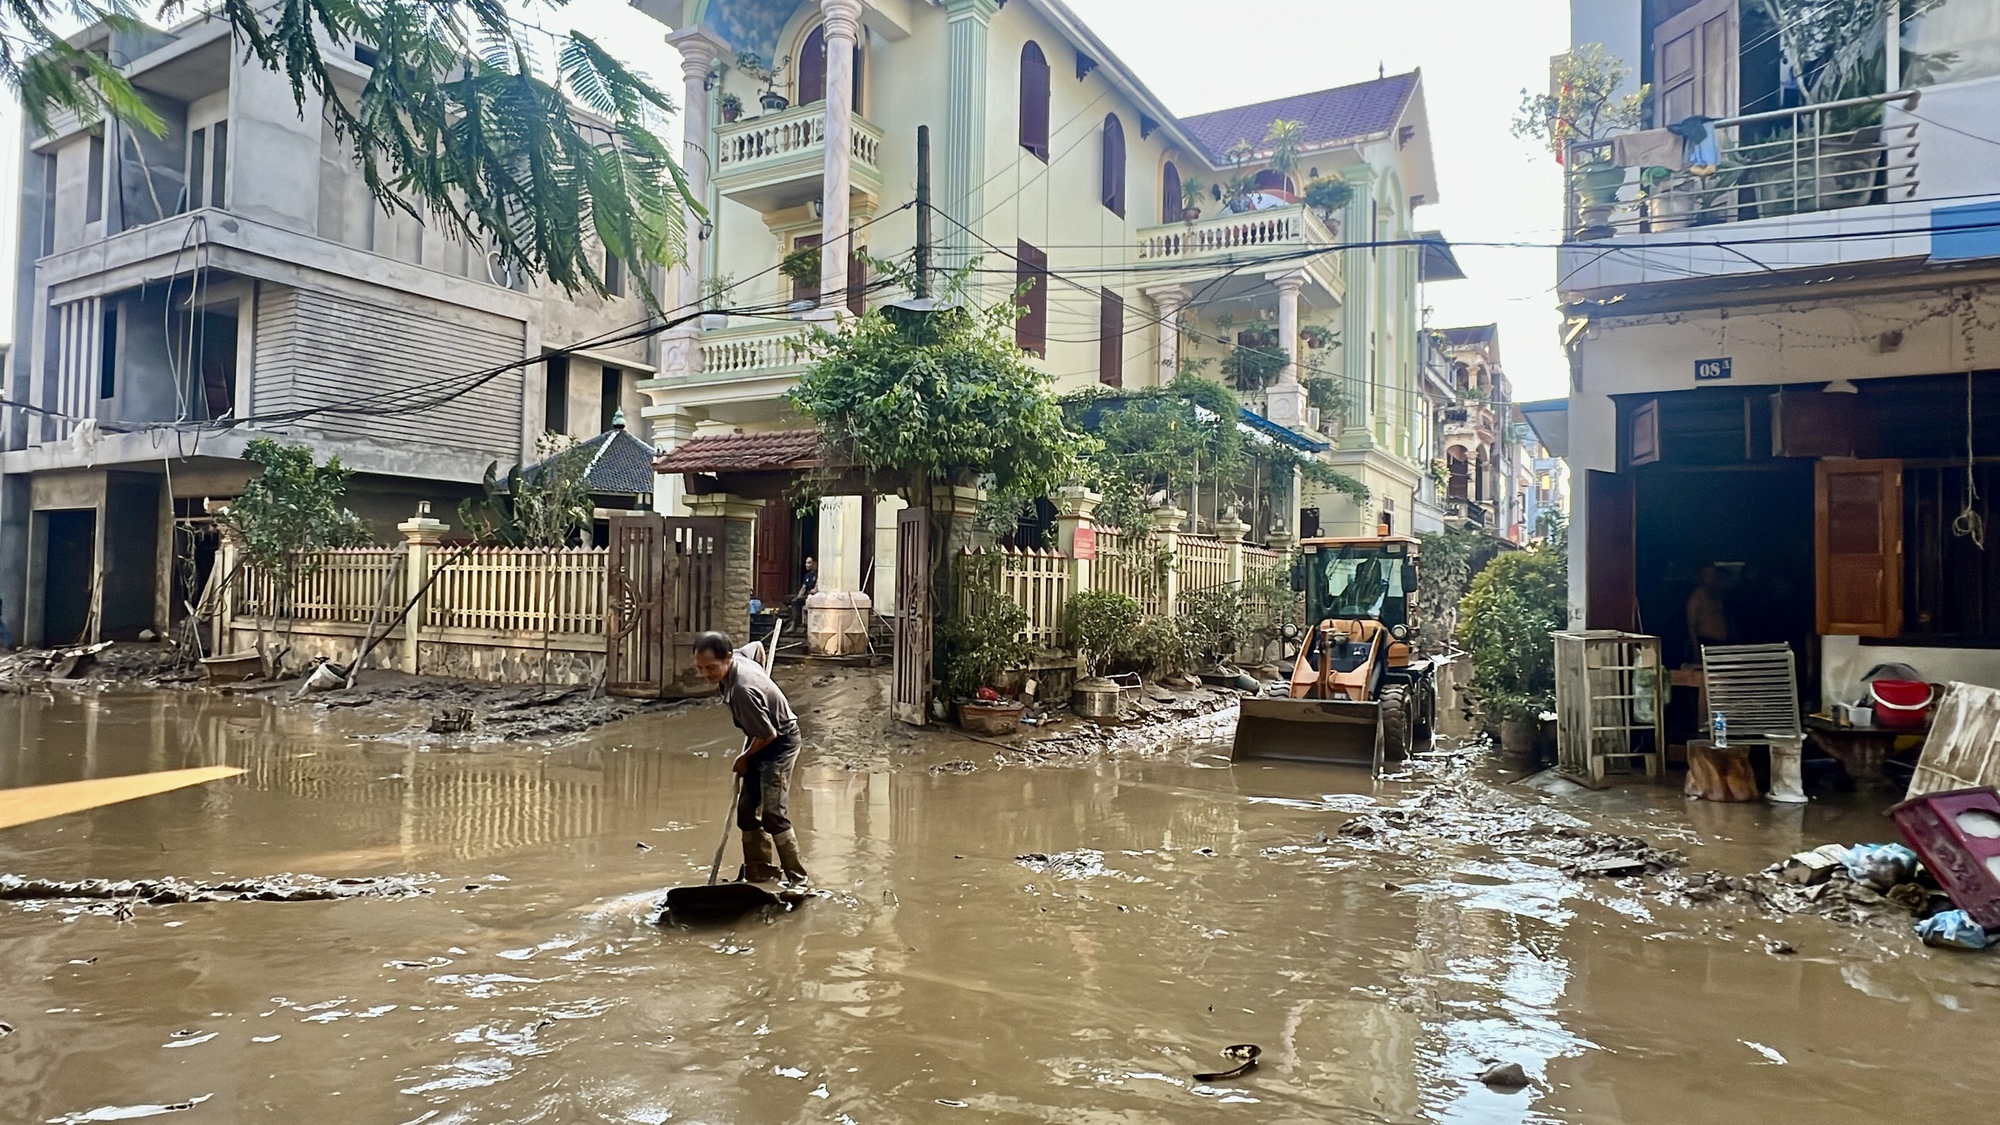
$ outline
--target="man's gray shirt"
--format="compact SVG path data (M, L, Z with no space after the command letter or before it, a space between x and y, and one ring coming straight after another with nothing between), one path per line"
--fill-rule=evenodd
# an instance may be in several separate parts
M798 720L787 699L746 646L746 650L738 651L732 663L732 670L720 684L721 693L730 708L734 724L749 738L775 738L798 732Z

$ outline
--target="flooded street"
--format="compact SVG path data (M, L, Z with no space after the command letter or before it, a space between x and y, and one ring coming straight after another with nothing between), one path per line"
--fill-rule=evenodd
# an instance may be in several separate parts
M1190 721L1149 745L1063 766L997 768L979 742L880 734L878 678L796 684L808 742L793 811L820 896L793 913L695 932L651 924L663 888L704 879L729 795L727 761L738 740L719 706L646 714L561 746L456 744L398 720L182 692L0 698L0 787L203 767L240 767L241 775L0 831L0 871L38 879L416 876L421 896L140 905L126 921L101 902L0 903L0 1122L88 1122L163 1114L168 1121L536 1122L1357 1121L1887 1122L1962 1115L1998 1089L1986 1041L2000 1022L2000 960L1923 948L1904 933L1802 917L1773 922L1731 906L1683 908L1473 840L1354 841L1336 831L1354 813L1421 794L1426 780L1374 783L1355 770L1227 764L1229 714ZM1633 788L1606 798L1613 816L1568 805L1547 811L1686 851L1693 866L1746 873L1811 843L1891 838L1873 803L1841 798L1799 810L1686 804L1675 790ZM1262 1045L1260 1068L1212 1087L1190 1081L1237 1042ZM1520 1061L1535 1084L1511 1094L1477 1082L1486 1060ZM1505 799L1540 807L1551 799L1513 788Z

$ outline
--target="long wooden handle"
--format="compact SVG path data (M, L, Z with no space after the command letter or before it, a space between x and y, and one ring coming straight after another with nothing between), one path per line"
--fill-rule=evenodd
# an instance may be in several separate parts
M711 869L708 885L713 886L717 883L720 867L727 845L731 820L738 804L743 783L742 775L738 774L729 807L729 811L724 820L723 830Z

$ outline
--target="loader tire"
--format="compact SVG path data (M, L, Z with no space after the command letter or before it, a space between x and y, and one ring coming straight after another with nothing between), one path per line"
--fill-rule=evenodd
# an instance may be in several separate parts
M1416 694L1412 710L1414 716L1411 725L1414 738L1420 742L1426 742L1434 735L1437 703L1437 692L1435 680L1427 678L1416 684Z
M1380 716L1385 760L1408 760L1412 746L1412 707L1405 687L1398 685L1383 689L1380 699Z

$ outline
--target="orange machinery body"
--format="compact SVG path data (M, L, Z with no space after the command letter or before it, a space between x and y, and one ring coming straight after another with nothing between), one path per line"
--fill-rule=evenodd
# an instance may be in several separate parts
M1310 643L1302 646L1291 677L1290 696L1295 699L1345 699L1358 702L1374 700L1382 668L1408 668L1414 653L1409 643L1394 639L1382 621L1331 619L1320 623L1313 632Z

